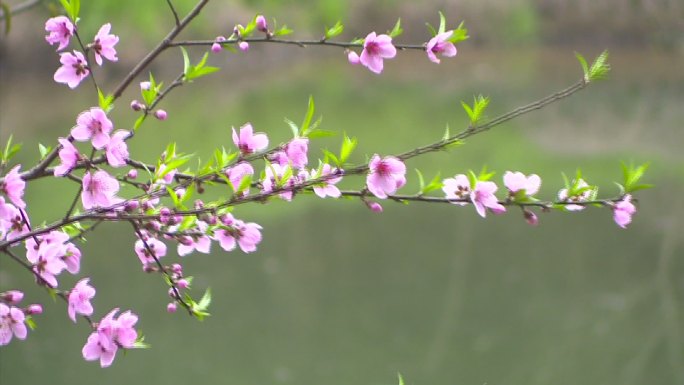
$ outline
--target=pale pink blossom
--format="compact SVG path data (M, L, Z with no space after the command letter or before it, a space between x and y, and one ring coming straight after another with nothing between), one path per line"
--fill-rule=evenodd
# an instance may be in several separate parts
M81 161L81 155L77 148L67 139L63 138L58 138L61 148L58 153L60 158L61 163L55 167L54 171L54 175L58 177L64 176L71 172L77 164L80 159Z
M101 367L109 367L115 358L118 347L115 342L106 336L98 332L92 332L89 336L82 350L82 355L86 361L93 361L99 359Z
M82 53L77 51L73 51L73 54L68 52L62 53L60 55L60 63L63 65L57 69L53 77L56 82L67 84L72 89L76 88L84 78L86 78L89 74L89 70L86 59Z
M454 199L459 201L451 201L451 203L463 206L468 204L466 200L470 198L471 191L470 182L467 176L463 174L459 174L452 178L448 178L443 180L443 185L442 189L445 194L447 199Z
M232 167L228 168L225 173L232 185L233 190L237 190L239 187L243 179L247 176L251 176L254 174L254 170L252 166L249 162L240 162Z
M19 209L9 203L5 203L4 198L0 196L0 232L2 233L2 237L7 240L11 240L20 236L28 232L29 230L29 225L24 220Z
M376 153L371 159L369 163L369 174L367 175L366 182L368 190L380 199L386 199L388 195L394 194L397 190L405 185L406 181L405 175L406 171L405 164L399 159L392 156L388 156L381 159Z
M572 196L568 196L568 189L561 189L558 194L559 200L566 202L583 202L588 201L591 197L593 193L594 189L586 189L582 192L578 194ZM571 211L580 211L586 208L582 205L572 204L568 204L564 206L566 210ZM578 182L578 186L580 189L585 188L590 186L581 178ZM572 186L575 182L573 179Z
M255 223L246 223L241 220L233 218L231 214L227 214L222 220L225 227L215 231L214 237L219 243L222 248L227 251L233 251L237 244L243 252L250 253L256 250L256 246L261 242L262 236L260 231L262 227Z
M286 144L284 149L288 159L291 163L294 168L302 168L306 166L308 162L308 156L307 158L308 148L308 138L295 138Z
M165 243L153 237L149 237L144 240L138 239L135 244L134 249L137 255L144 267L147 265L156 263L155 258L159 259L163 257L167 254L167 247Z
M32 255L27 252L27 258L33 265L33 270L41 279L51 287L55 289L58 285L58 282L56 278L67 266L61 258L65 252L64 244L56 243L42 242L38 248L36 253ZM27 249L29 247L27 242Z
M506 171L503 178L504 184L509 191L510 196L515 196L520 191L524 191L526 197L530 197L534 195L538 192L541 185L541 180L538 175L534 174L527 176L520 172L516 172Z
M115 178L111 176L105 171L100 170L92 174L88 171L83 177L83 187L81 195L83 205L86 210L96 207L106 207L122 201L121 198L117 197L116 195L120 188L119 183Z
M631 223L633 214L636 213L636 208L633 203L631 203L632 198L630 194L626 194L622 200L616 203L613 207L614 220L619 227L625 228Z
M295 176L290 176L287 180L283 180L290 167L289 165L283 166L277 163L270 163L265 169L265 175L263 180L261 181L263 193L270 193L280 187L283 191L279 193L280 198L287 201L291 201L293 197L293 187L295 186L297 179Z
M361 63L373 72L378 74L382 72L383 68L383 59L388 59L396 57L396 49L392 44L392 38L389 36L384 34L378 35L374 32L370 32L364 40L364 48L359 58Z
M429 40L426 46L426 52L429 60L435 63L440 63L440 59L435 55L440 54L446 57L452 57L457 54L457 50L453 43L449 42L448 40L453 34L453 30L452 30L441 33L438 34Z
M95 295L96 289L89 285L89 278L85 278L78 281L74 288L69 292L68 299L68 314L72 321L76 322L76 315L79 314L87 316L91 316L93 313L93 308L90 301Z
M178 255L182 257L196 251L206 254L210 253L211 243L211 239L206 235L194 235L190 236L186 236L179 242L177 250ZM195 229L190 231L205 234L209 225L203 221L197 221Z
M119 37L109 33L111 29L111 24L106 22L99 30L90 46L94 53L97 64L102 65L102 57L110 61L118 61L117 53L114 47L119 42Z
M117 130L111 137L106 146L106 156L108 164L113 167L120 167L124 166L129 158L129 154L126 142L125 141L129 136L131 132L124 130Z
M470 195L471 200L480 216L486 217L486 208L490 208L493 212L498 214L506 211L505 207L498 202L498 200L494 194L497 190L497 186L494 182L488 181L478 181Z
M134 347L137 337L137 332L134 327L138 320L138 316L128 311L122 313L117 319L113 316L120 310L116 307L102 319L98 324L97 330L90 335L87 342L82 350L82 354L85 360L90 361L99 360L101 367L107 367L111 365L119 348L130 348Z
M26 182L21 177L19 173L20 165L16 165L4 176L4 180L0 184L0 191L4 193L14 204L21 209L25 209L26 205L22 198L23 198Z
M47 20L45 26L45 31L50 32L45 38L50 45L59 44L57 51L64 49L69 44L70 40L74 33L74 26L68 17L63 16L57 16Z
M77 118L76 125L71 129L71 134L74 139L82 142L91 140L93 147L99 150L105 147L110 140L109 134L113 129L113 123L108 118L105 112L100 107L93 107L88 110L81 112Z
M340 176L327 178L321 183L313 186L314 193L318 196L322 198L329 196L335 198L340 197L341 193L339 189L336 185L342 179L341 175ZM328 164L323 164L321 169L321 173L319 177L327 177L338 173L338 169L334 168ZM317 171L311 170L312 176Z
M72 243L70 242L65 244L66 249L66 253L61 258L64 262L66 266L67 271L72 274L77 274L80 269L81 251Z
M27 335L27 329L25 323L25 313L20 309L12 306L8 306L5 304L0 302L0 346L9 344L13 336L21 340L25 339Z
M239 136L234 127L232 130L232 138L234 143L239 149L243 155L248 155L266 149L269 143L267 135L263 133L254 134L251 123L247 123L240 128L239 132Z

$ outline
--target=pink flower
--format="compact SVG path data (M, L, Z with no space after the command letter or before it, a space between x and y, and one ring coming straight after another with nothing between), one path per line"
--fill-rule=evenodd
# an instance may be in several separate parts
M246 176L250 176L254 174L254 170L251 164L247 162L241 162L230 168L225 171L226 176L228 177L232 185L233 190L237 190L240 186L242 181Z
M124 130L117 130L112 136L106 146L106 156L108 164L113 167L120 167L126 165L126 162L129 158L129 154L126 142L125 141L129 136L131 132Z
M632 216L636 211L636 207L631 202L632 198L630 194L626 194L622 200L616 203L613 207L614 220L619 227L626 228L630 222L631 224Z
M72 321L76 322L76 315L81 314L87 316L91 316L93 313L93 308L90 301L95 295L96 291L93 287L88 284L90 278L84 278L79 281L69 293L68 298L68 314Z
M72 243L66 243L65 245L66 249L66 253L61 258L64 262L66 266L67 271L72 274L76 274L79 272L80 268L81 253L79 249Z
M136 241L134 249L144 267L150 264L156 263L155 258L159 259L165 256L167 252L167 248L166 244L155 238L147 237L144 242L140 239Z
M238 44L239 49L244 52L247 52L249 49L249 43L245 41L240 41Z
M307 152L308 152L308 138L295 138L285 145L285 152L289 160L294 168L302 168L306 166L308 162Z
M272 163L265 168L265 175L263 180L261 181L263 193L269 193L276 189L280 185L283 190L279 195L283 200L292 201L293 193L292 189L295 185L297 179L293 176L286 180L282 180L290 167L289 165L283 166L277 163Z
M262 133L253 134L253 129L250 123L247 123L240 128L239 136L233 127L232 134L233 142L239 149L243 155L248 155L266 149L269 143L267 135Z
M83 178L83 190L81 196L83 205L86 210L96 207L105 207L110 206L121 201L121 199L115 196L119 189L119 184L117 180L101 169L93 174L87 171Z
M13 336L22 340L26 338L27 334L27 329L25 323L25 315L22 310L15 307L10 307L5 304L0 302L0 346L9 344Z
M113 128L113 123L108 118L105 112L100 107L92 107L91 109L81 112L77 118L77 124L72 128L71 133L75 140L83 142L91 139L93 147L99 150L106 146L110 139L109 134Z
M367 206L372 212L379 213L383 212L383 208L378 202L372 201L365 201L365 202Z
M59 44L57 51L64 49L69 43L71 37L74 33L74 26L68 18L64 16L56 16L58 17L51 18L46 21L45 27L45 31L50 32L45 38L50 45Z
M72 171L77 164L80 159L81 159L81 155L76 147L68 140L64 138L58 138L61 148L58 153L60 158L61 164L54 168L54 175L60 177L66 175Z
M64 245L60 243L48 242L42 242L34 254L27 252L27 258L33 265L33 271L52 288L56 288L58 286L58 282L56 278L67 266L61 258L64 255L65 251ZM29 242L27 242L27 249L29 249Z
M445 194L447 199L456 199L460 201L452 201L451 203L463 206L467 204L466 200L470 198L471 190L469 181L466 175L462 174L458 174L453 178L448 178L443 181L443 185L442 189Z
M381 159L376 153L371 159L369 165L369 173L366 179L368 190L380 199L386 199L388 195L394 194L397 190L405 185L406 181L405 175L406 171L405 164L397 158L392 156L388 156Z
M457 50L453 43L449 42L448 39L453 35L453 30L451 30L438 34L428 41L426 48L426 52L429 59L433 62L439 64L441 60L435 55L440 54L446 57L452 57L457 54Z
M82 350L82 355L86 361L100 360L101 367L107 367L111 365L115 357L119 347L124 348L130 348L134 347L137 336L137 332L134 327L138 320L138 316L128 311L124 312L115 320L114 315L120 310L116 307L102 319L98 324L97 330L90 335Z
M522 172L516 172L506 171L503 178L504 184L509 191L510 196L515 196L520 191L524 191L526 197L530 197L536 194L539 190L541 184L541 180L539 176L534 173L527 177Z
M383 59L389 59L396 56L396 49L392 44L392 38L389 36L384 34L376 36L376 32L370 32L364 40L364 48L360 56L360 62L370 70L373 72L378 74L382 72L383 68Z
M259 14L256 18L256 25L257 29L261 32L266 33L268 32L268 27L267 22L264 16Z
M470 195L472 201L479 215L486 218L486 208L490 208L493 212L498 214L506 211L505 207L498 203L497 197L493 194L497 191L497 187L495 183L490 181L478 181L475 186L475 187Z
M213 43L211 47L211 51L214 53L217 53L221 51L223 47L222 47L221 43L225 41L226 40L224 36L217 36L214 43Z
M322 198L329 196L335 198L340 197L341 193L338 187L334 186L343 178L340 176L336 177L330 178L319 184L313 186L314 193L318 196ZM320 177L326 177L335 174L339 171L337 169L333 169L329 164L323 164ZM312 175L317 171L313 170L312 169Z
M4 198L0 196L0 235L7 240L11 240L24 234L29 231L29 226L24 220L19 209L13 205L5 202Z
M206 254L210 253L211 243L211 239L206 235L193 235L185 237L179 242L177 250L179 256L184 256L196 251ZM202 221L197 221L197 225L193 231L199 233L206 234L208 225Z
M215 232L214 238L219 241L220 246L226 251L230 251L234 250L237 244L243 252L248 253L255 251L257 244L261 242L262 236L260 231L262 227L255 223L246 223L240 220L235 219L231 214L227 214L222 220L223 223L227 228L220 229Z
M0 184L0 191L4 193L17 207L24 209L26 205L22 198L23 198L26 182L21 177L19 172L21 165L17 165L8 172L5 176L4 179Z
M568 189L561 189L558 194L559 200L566 202L581 202L588 201L591 197L593 193L594 189L586 189L582 192L578 194L572 196L568 196ZM569 211L580 211L586 208L582 205L568 204L564 208ZM585 188L590 186L582 179L578 180L578 186L580 189ZM575 182L573 179L572 186Z
M354 51L349 50L347 57L348 58L348 62L353 65L356 65L360 64L360 58L358 54Z
M529 225L533 226L537 226L539 222L539 220L537 216L534 212L526 210L524 210L523 214L526 221Z
M165 121L168 117L168 113L164 110L163 109L159 109L154 112L155 119L156 118L161 121Z
M119 42L119 37L109 33L112 25L108 23L102 26L99 30L90 46L94 53L97 64L102 66L102 57L110 61L118 61L117 53L114 47Z
M60 62L63 66L59 67L52 78L57 82L67 84L72 89L76 88L84 78L85 78L89 75L89 71L85 57L81 52L73 51L73 54L68 52L60 54Z
M10 305L15 305L19 303L24 297L24 293L18 290L10 290L6 292L5 292L0 296L0 300L5 302Z

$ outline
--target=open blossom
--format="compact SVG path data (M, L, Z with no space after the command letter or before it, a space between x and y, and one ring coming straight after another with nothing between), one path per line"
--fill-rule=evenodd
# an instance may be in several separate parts
M45 31L50 32L45 38L50 45L59 44L57 51L64 49L69 44L70 40L74 33L74 26L67 16L56 16L58 17L51 18L46 21L45 27Z
M111 137L106 146L106 156L108 164L113 167L120 167L124 166L129 158L129 152L125 140L130 134L130 132L125 130L117 130Z
M374 32L370 32L364 40L364 48L359 58L361 63L373 72L378 74L382 72L383 68L383 60L393 58L396 56L396 49L392 44L392 38L389 36L384 34L378 35Z
M465 174L459 174L452 178L448 178L443 181L443 185L442 189L445 194L447 199L457 199L461 201L452 201L451 203L463 206L468 204L465 200L469 199L471 191L470 182Z
M116 195L120 187L118 182L115 178L111 176L105 171L100 170L92 174L88 171L83 177L83 187L81 196L83 205L85 209L90 209L94 207L105 207L110 206L121 201Z
M94 107L79 114L77 118L77 124L72 128L71 133L74 139L81 142L91 140L93 147L99 150L105 147L110 140L109 134L113 128L113 123L108 118L105 112L100 107Z
M238 189L240 186L243 179L247 176L251 176L254 174L254 170L252 166L249 162L241 162L231 167L225 171L225 175L229 178L233 189Z
M581 202L588 201L591 197L594 190L590 189L585 189L582 193L571 196L568 196L568 189L561 189L558 194L559 200L566 202ZM579 211L585 209L584 205L569 204L565 205L565 209L571 211ZM580 179L577 184L580 189L585 188L590 186L582 179ZM575 182L573 179L572 186Z
M613 208L614 220L619 227L625 228L630 222L631 224L632 216L636 211L636 208L633 203L631 203L632 196L628 194L623 197L623 199L615 204Z
M314 193L318 196L322 198L329 196L335 198L340 197L341 193L339 189L335 184L339 182L343 178L340 176L336 177L330 178L319 184L313 186ZM328 164L323 164L320 177L325 177L337 173L338 170L333 168ZM311 174L315 175L316 170L312 170Z
M239 132L239 136L234 127L232 130L232 138L234 143L239 149L243 155L248 155L266 149L269 143L267 135L262 133L254 134L251 123L247 123L240 128Z
M22 198L23 198L26 182L20 177L19 170L22 165L17 165L8 172L4 177L4 181L0 183L0 191L4 193L17 207L24 209L26 205Z
M277 163L272 163L265 168L265 175L263 180L261 181L263 193L269 193L278 188L278 181L283 191L278 195L283 199L287 201L291 201L293 196L292 188L294 187L300 176L291 176L286 180L282 180L290 167L289 165L283 166Z
M11 204L5 202L4 198L0 196L0 239L11 240L24 234L29 231L29 224L25 222L18 208Z
M210 253L211 243L211 239L206 235L194 235L190 236L187 236L180 240L177 249L178 255L182 257L196 251L206 254ZM197 221L195 229L188 231L206 234L208 226L206 222L202 221Z
M81 158L81 155L77 148L68 140L64 138L58 138L61 148L58 153L61 163L55 167L54 171L54 175L58 177L66 175L74 169L78 162Z
M13 336L22 340L26 338L27 334L27 329L25 323L25 313L20 309L12 306L8 306L0 301L0 346L9 344Z
M153 237L149 237L144 240L139 239L136 242L134 247L135 251L141 262L144 266L155 263L155 257L158 259L165 256L167 252L167 247L165 243Z
M61 258L65 252L64 244L51 242L42 242L37 249L35 254L32 255L27 252L27 258L33 265L33 271L44 281L50 286L54 288L58 286L58 282L56 278L67 266ZM27 249L29 248L29 244L27 241Z
M440 59L435 55L440 54L446 57L452 57L457 54L457 50L453 43L449 42L448 40L453 34L453 30L452 30L441 33L438 34L429 40L426 46L426 52L429 59L431 61L438 64L440 63Z
M504 184L509 191L510 196L515 196L520 191L524 191L526 196L530 197L534 195L538 192L541 185L541 180L539 176L535 174L526 177L522 172L516 172L506 171L503 178Z
M87 316L91 316L93 313L93 308L90 301L95 295L96 289L89 285L89 278L84 278L79 281L69 293L68 298L68 314L72 321L76 322L76 315L81 314Z
M73 51L73 54L68 52L62 53L60 55L60 62L62 66L58 68L53 77L56 82L66 84L73 89L77 87L83 79L89 75L89 71L85 57L81 52Z
M505 207L499 203L494 193L496 192L498 187L494 182L488 181L478 181L470 195L472 201L479 215L486 218L486 209L489 208L495 213L502 213L506 211Z
M119 37L109 33L111 29L111 24L106 22L99 30L90 46L94 53L97 64L102 66L102 57L110 61L118 61L117 53L114 47L119 42Z
M248 253L256 251L257 245L262 241L262 236L260 231L262 227L255 223L246 223L241 220L235 219L231 214L227 214L222 220L223 224L228 228L224 229L220 229L215 232L214 237L219 243L222 248L227 251L233 251L237 244L243 252Z
M406 168L404 163L396 157L390 156L381 159L376 153L371 159L369 165L369 173L366 179L368 190L380 199L386 199L388 195L394 194L397 190L405 185L406 181L405 175L406 173Z
M121 314L118 318L113 318L119 309L115 308L102 319L98 324L97 330L90 335L82 350L82 354L85 360L90 361L99 360L101 367L107 367L111 365L119 348L130 348L134 347L137 337L137 332L134 327L138 320L137 315L128 311Z

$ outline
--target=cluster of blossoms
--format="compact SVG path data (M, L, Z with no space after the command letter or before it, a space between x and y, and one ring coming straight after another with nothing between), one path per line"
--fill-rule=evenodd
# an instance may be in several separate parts
M6 345L10 343L13 337L23 340L28 336L27 323L30 316L42 313L42 306L38 304L31 304L24 308L16 307L24 299L24 293L18 290L11 290L0 294L0 346Z
M117 308L110 311L96 326L96 330L88 337L87 342L82 350L83 357L89 361L99 360L102 367L107 367L111 365L119 348L130 349L135 347L138 337L138 333L134 327L138 320L137 315L128 310L115 318L116 313L120 310Z

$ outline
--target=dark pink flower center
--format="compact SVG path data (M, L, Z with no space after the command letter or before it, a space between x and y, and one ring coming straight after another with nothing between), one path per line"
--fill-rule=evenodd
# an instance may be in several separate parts
M365 48L370 55L377 55L379 52L379 47L378 43L374 42L368 42L370 43L366 44Z

